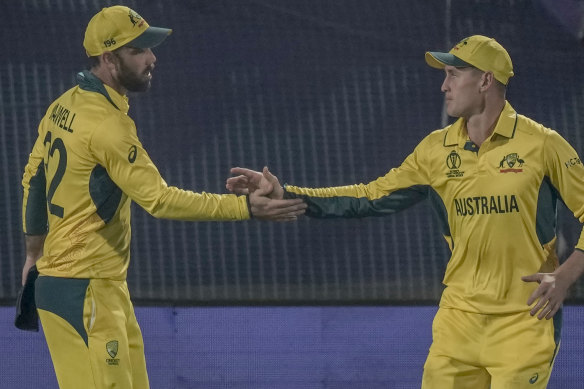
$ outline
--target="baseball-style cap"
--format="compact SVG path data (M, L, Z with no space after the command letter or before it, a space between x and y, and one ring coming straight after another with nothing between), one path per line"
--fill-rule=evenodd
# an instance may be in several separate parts
M509 78L514 75L512 62L508 53L495 39L480 35L475 35L464 39L455 45L448 53L440 52L425 52L425 61L432 67L442 69L447 65L458 67L464 67L473 66L485 72L489 71L493 73L494 77L503 84L507 85Z
M97 56L107 51L112 51L125 45L143 49L152 48L160 44L172 31L171 29L156 27L151 27L138 13L127 7L118 5L104 8L91 18L87 26L83 43L85 49L88 56Z

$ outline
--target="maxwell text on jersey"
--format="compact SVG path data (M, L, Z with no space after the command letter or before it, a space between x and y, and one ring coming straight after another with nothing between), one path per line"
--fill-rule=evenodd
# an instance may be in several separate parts
M71 133L73 132L73 122L75 118L76 114L71 112L70 110L64 107L59 104L56 104L52 111L50 116L50 120L57 126L62 129Z

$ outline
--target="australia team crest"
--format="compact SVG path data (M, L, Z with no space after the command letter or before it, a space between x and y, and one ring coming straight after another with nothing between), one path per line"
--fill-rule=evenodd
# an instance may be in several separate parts
M518 173L523 171L522 167L525 161L519 157L518 153L510 153L503 157L499 164L499 168L501 173L507 173L511 172L514 173Z

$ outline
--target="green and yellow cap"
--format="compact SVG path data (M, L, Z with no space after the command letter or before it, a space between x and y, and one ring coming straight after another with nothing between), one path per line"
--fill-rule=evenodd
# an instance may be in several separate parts
M152 48L160 44L172 31L171 29L156 27L151 27L138 13L127 7L118 5L104 8L91 18L87 26L83 43L85 49L88 56L97 56L102 54L107 51L112 51L125 45L143 49Z
M440 52L425 52L425 61L432 67L442 69L447 65L458 67L464 67L473 66L485 72L492 72L495 78L506 86L509 79L514 75L512 61L507 51L495 39L480 35L475 35L464 39L455 45L448 53Z

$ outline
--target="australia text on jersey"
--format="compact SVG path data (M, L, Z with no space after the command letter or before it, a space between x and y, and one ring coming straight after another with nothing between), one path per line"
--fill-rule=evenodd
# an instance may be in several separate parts
M499 195L495 196L480 196L461 198L455 198L454 200L457 216L468 216L483 214L492 214L494 213L499 214L504 213L519 212L517 200L515 195Z

